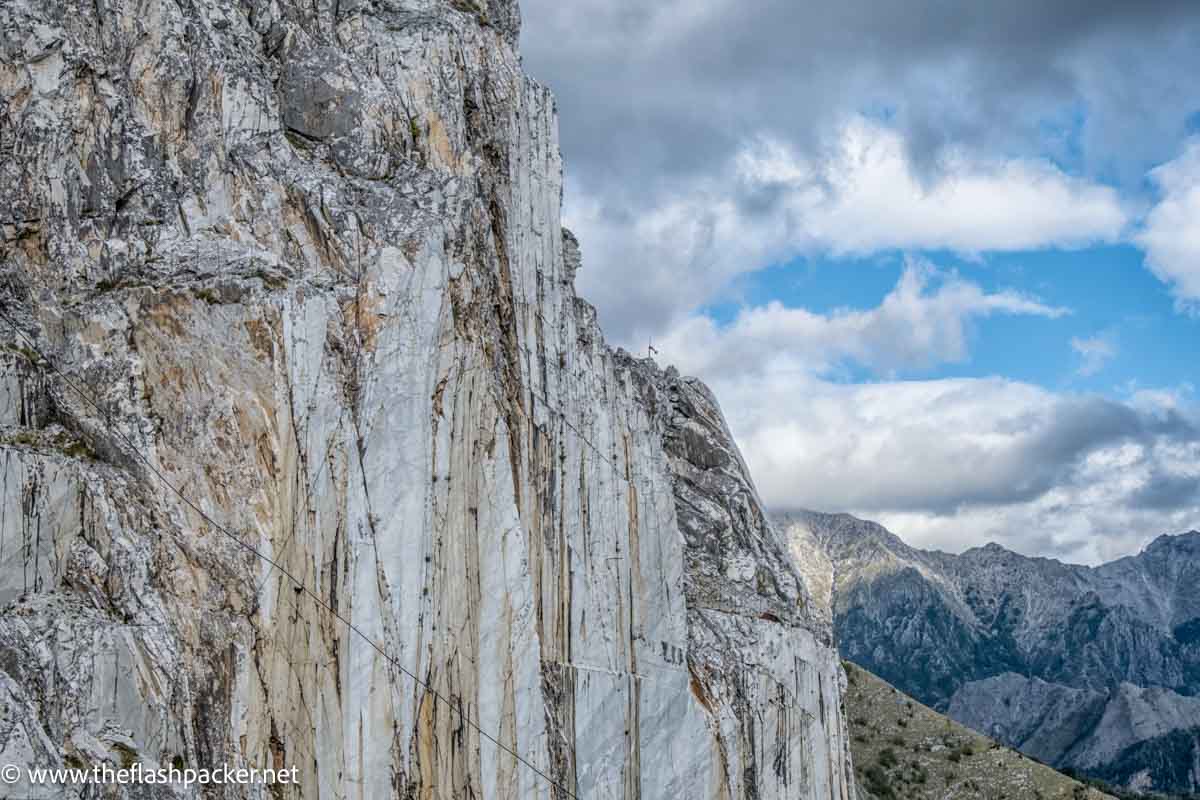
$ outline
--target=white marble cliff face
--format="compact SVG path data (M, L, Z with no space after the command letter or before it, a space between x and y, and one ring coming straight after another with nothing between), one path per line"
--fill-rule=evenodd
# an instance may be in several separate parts
M853 798L841 700L843 678L828 623L769 524L714 401L703 386L606 348L590 308L573 294L578 246L560 227L561 169L553 97L523 75L515 48L518 14L511 0L246 1L15 0L0 7L0 179L5 195L0 303L99 408L81 399L7 328L0 336L0 763L298 766L302 784L282 796L313 798L560 798L568 796L462 721L462 713L580 798ZM300 592L284 574L230 540L157 480L115 431L130 439L196 505L296 576L388 653L391 663ZM262 796L261 788L223 787L214 797ZM175 795L141 786L136 797Z

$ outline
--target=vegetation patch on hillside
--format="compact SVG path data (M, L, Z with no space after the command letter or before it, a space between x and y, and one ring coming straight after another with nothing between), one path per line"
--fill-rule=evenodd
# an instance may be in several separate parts
M1112 795L1068 777L955 722L911 698L869 672L849 662L844 662L849 682L845 708L850 724L852 753L859 786L874 800L1093 800L1112 800Z

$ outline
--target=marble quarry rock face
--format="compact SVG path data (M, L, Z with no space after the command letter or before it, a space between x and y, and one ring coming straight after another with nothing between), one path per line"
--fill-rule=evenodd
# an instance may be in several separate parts
M28 766L297 767L299 786L208 786L204 797L405 798L835 798L854 798L842 704L844 680L825 607L767 519L714 398L701 384L606 346L592 310L572 289L576 270L590 268L560 221L562 173L553 96L524 75L516 48L520 16L513 0L11 0L0 6L0 311L0 372L0 763ZM199 788L108 787L112 797L198 796ZM31 798L49 789L14 785Z

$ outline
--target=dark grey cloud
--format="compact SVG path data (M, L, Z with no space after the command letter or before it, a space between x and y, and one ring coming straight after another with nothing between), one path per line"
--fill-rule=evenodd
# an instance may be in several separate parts
M1159 446L1181 447L1200 441L1200 432L1195 423L1174 409L1148 411L1102 397L1093 396L1061 399L996 426L996 432L1011 436L1017 446L1007 451L979 451L977 461L964 460L963 469L995 478L979 484L967 483L956 492L950 485L934 496L895 497L880 508L926 511L937 514L953 514L965 506L1021 504L1038 499L1053 489L1066 487L1085 488L1096 476L1080 466L1090 454L1122 444L1138 445L1142 461L1150 466L1150 477L1132 496L1133 507L1166 510L1195 506L1198 479L1171 474L1160 466Z
M1027 459L1032 467L1037 464L1058 465L1071 464L1093 450L1126 441L1150 446L1160 438L1182 443L1195 442L1199 438L1195 424L1173 409L1151 413L1102 397L1084 397L1061 401L1053 406L1047 418L1030 423L1038 433L1030 442Z
M1131 496L1132 507L1164 510L1195 507L1197 498L1194 491L1200 479L1170 474L1160 464L1159 445L1185 445L1197 441L1196 427L1175 412L1167 418L1099 397L1060 399L1011 420L999 422L992 430L1006 437L1009 445L993 448L964 447L947 453L937 453L938 446L927 443L941 469L946 455L957 462L958 477L942 468L937 480L923 479L937 472L914 470L915 479L876 484L864 483L857 488L858 496L846 498L848 506L869 511L910 511L949 516L971 507L999 507L1031 503L1055 490L1085 489L1097 476L1082 465L1089 455L1124 443L1139 446L1139 462L1149 467L1152 475ZM898 438L895 453L908 452L912 462L918 464L924 459L912 437Z
M582 226L581 292L596 303L608 335L625 345L663 344L692 312L744 274L811 248L862 254L893 249L989 253L1120 240L1151 198L1146 169L1179 157L1200 103L1200 4L1194 0L1015 0L983 4L940 0L756 0L523 0L525 68L557 91L566 172L568 218ZM778 507L816 506L871 514L921 543L957 549L995 537L1029 550L1096 560L1136 550L1147 532L1194 527L1200 504L1185 464L1200 462L1197 413L1190 399L1186 415L1169 408L1059 394L999 379L854 385L832 384L809 375L717 374L704 374L717 391L766 501ZM1063 214L1049 233L1024 233L1024 218L995 225L1003 209L1022 205L1030 196L1002 183L986 184L995 204L938 229L898 235L955 208L932 201L917 219L898 217L854 240L864 215L797 201L811 186L842 191L840 138L855 115L865 115L897 135L914 175L934 188L952 153L978 175L995 162L1024 164L1048 155L1066 171L1031 185L1061 188L1050 210L1092 208L1088 215ZM793 158L745 180L737 157L761 143L782 145ZM889 195L891 172L868 187L883 209L904 206L910 186ZM1120 215L1106 207L1105 185L1119 189ZM791 183L788 167L812 168L805 180ZM1012 184L1029 185L1034 168L1012 175ZM981 246L976 232L990 225L992 234ZM1086 229L1075 241L1062 231Z
M586 264L579 287L596 304L608 334L625 345L661 332L681 314L712 300L738 272L749 272L792 254L782 245L749 252L745 242L729 243L729 228L768 227L786 244L792 193L759 181L739 183L730 165L753 142L778 141L815 168L836 163L849 115L865 114L898 131L916 177L935 182L949 152L1003 160L1052 156L1080 179L1118 184L1146 200L1145 169L1178 156L1189 115L1200 109L1200 52L1200 4L1192 0L1016 0L1000 3L963 3L946 0L756 0L665 0L524 0L522 45L527 71L556 89L566 167L568 221L578 223ZM635 227L644 218L686 197L698 222L691 232ZM738 225L705 232L703 203L729 203L741 214ZM658 271L667 288L654 285Z
M525 0L523 45L528 71L557 89L568 171L617 202L665 183L708 170L748 135L766 131L812 149L845 112L877 109L894 115L914 151L930 160L948 141L1004 150L1066 150L1043 122L1082 111L1089 115L1079 144L1092 169L1142 175L1146 166L1173 156L1188 114L1200 108L1200 85L1186 77L1200 72L1200 5L1191 0L1019 0L1003 3L958 3L945 0L852 0L836 3L789 0L647 3L636 0Z
M1146 482L1131 494L1129 500L1131 507L1139 509L1162 510L1169 510L1193 506L1200 504L1200 477L1192 475L1183 475L1160 470L1154 472Z
M1094 562L1137 551L1151 534L1194 527L1200 518L1200 409L1190 395L1138 394L1124 400L1056 393L1000 378L840 384L795 374L765 372L761 377L706 375L724 408L765 502L777 510L818 507L846 511L880 521L915 542L955 550L995 539L1023 551Z

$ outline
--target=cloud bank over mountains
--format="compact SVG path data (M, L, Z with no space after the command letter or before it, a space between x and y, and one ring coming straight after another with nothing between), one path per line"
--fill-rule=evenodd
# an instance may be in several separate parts
M921 544L958 549L995 538L1018 550L1095 561L1129 552L1156 534L1197 526L1200 513L1199 407L1190 384L1153 388L1136 383L1101 396L999 376L911 380L932 368L968 363L983 320L1069 318L1081 310L1045 301L1028 287L986 288L945 268L946 257L985 262L991 254L1087 250L1115 244L1134 244L1182 316L1195 314L1200 302L1200 83L1179 78L1200 71L1200 7L1190 0L1018 2L968 6L933 2L766 0L751 7L733 0L582 0L569 4L525 0L524 47L528 68L558 91L567 169L566 217L585 251L579 291L596 304L610 339L640 351L651 338L662 359L703 378L715 388L769 505L854 511L878 518ZM816 311L777 299L745 304L726 319L705 311L748 275L799 258L858 259L899 254L904 265L896 285L874 306ZM1126 344L1115 330L1085 330L1062 341L1079 381L1104 374Z
M1200 418L1192 395L1136 390L1120 400L1054 391L1002 377L903 381L887 377L900 369L961 360L970 348L966 331L972 320L992 314L1058 316L1069 312L1010 291L988 292L953 275L934 276L926 265L910 263L898 284L876 309L820 314L773 305L745 310L729 325L719 326L703 315L693 316L657 345L664 360L706 378L720 398L768 506L779 509L847 510L883 522L920 545L955 550L994 539L1020 551L1096 563L1136 550L1150 535L1194 527L1200 502ZM870 369L880 379L859 383L840 382L837 375L847 363Z

